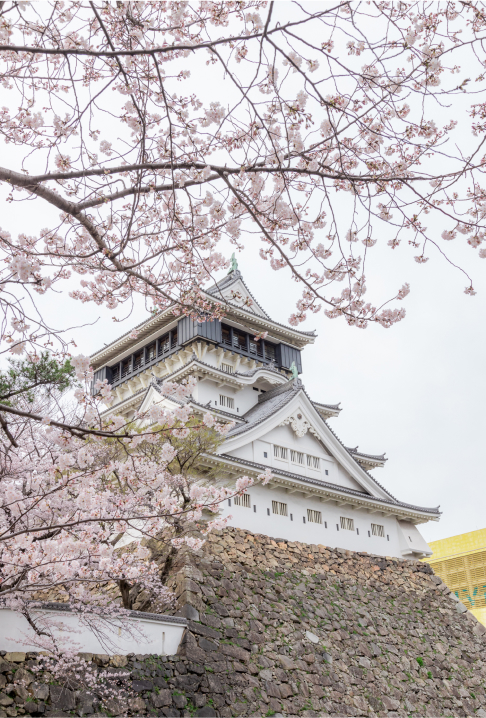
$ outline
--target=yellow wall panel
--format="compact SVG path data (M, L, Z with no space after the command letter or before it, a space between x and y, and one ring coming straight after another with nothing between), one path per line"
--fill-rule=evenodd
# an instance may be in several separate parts
M428 543L433 552L432 556L424 560L431 565L434 571L483 624L486 625L486 528L475 531Z

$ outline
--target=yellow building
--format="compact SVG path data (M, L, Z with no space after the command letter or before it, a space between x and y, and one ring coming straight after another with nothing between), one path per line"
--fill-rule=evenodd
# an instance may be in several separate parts
M478 619L482 623L486 626L486 528L428 543L434 554L424 560L431 565L434 571Z

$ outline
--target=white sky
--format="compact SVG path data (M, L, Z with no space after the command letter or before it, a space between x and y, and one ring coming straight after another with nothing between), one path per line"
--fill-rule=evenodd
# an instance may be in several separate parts
M341 320L328 320L323 313L310 317L300 329L317 329L318 337L314 345L304 350L302 379L312 398L327 403L342 402L342 416L331 420L333 429L347 446L357 446L366 453L387 453L389 460L385 468L374 470L373 475L400 500L425 506L440 505L443 512L440 522L424 525L420 528L428 541L484 527L483 508L486 493L481 444L486 431L484 404L485 372L486 260L480 260L461 235L447 246L456 261L469 271L478 294L473 298L462 293L468 280L451 267L430 244L426 253L431 259L426 265L418 265L412 258L417 252L404 243L392 252L384 240L368 251L367 270L370 299L393 296L402 284L409 280L412 291L403 304L408 312L404 321L388 330L376 325L364 330L350 328ZM83 354L90 354L147 317L144 311L138 308L126 322L114 323L111 316L123 317L124 311L115 312L76 302L63 293L42 298L53 325L66 327L99 320L92 326L75 330L70 334ZM300 293L285 269L277 273L259 259L257 241L251 236L245 251L237 256L244 277L255 297L275 320L286 323ZM51 210L42 209L40 202L5 205L6 189L0 187L1 226L13 232L34 232L50 223ZM5 148L1 163L16 170L12 148ZM432 227L433 236L439 237L443 227ZM78 287L79 276L73 277L72 287ZM220 84L212 89L221 94ZM462 114L458 107L450 114ZM228 256L234 250L226 247Z

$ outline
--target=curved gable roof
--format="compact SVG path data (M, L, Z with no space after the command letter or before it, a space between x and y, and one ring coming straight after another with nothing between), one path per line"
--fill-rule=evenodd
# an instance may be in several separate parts
M318 432L324 446L363 488L372 495L398 502L396 498L363 468L351 452L347 449L328 424L320 415L318 409L307 394L300 379L294 379L261 395L259 395L259 402L241 417L245 419L245 424L234 427L228 434L223 446L225 453L234 449L245 443L245 439L241 440L247 434L252 432L258 436L262 435L281 422L282 418L281 414L284 407L293 402L297 397L301 399L309 414L306 418L311 421Z

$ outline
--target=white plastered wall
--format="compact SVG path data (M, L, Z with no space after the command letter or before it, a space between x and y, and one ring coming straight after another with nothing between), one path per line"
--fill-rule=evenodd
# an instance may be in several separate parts
M290 493L284 488L271 488L260 485L253 485L249 490L251 504L250 508L235 505L233 498L229 507L227 500L222 505L222 516L231 515L230 525L272 537L312 544L320 544L334 548L338 547L354 551L363 551L376 555L413 558L413 553L404 554L402 543L403 533L396 518L378 513L371 514L364 510L358 510L348 506L337 506L335 502L321 502L318 497L305 498L302 492ZM272 510L272 500L287 504L287 516L275 515ZM308 522L307 509L320 511L322 516L322 524ZM369 535L372 523L384 526L385 537ZM354 530L345 530L340 527L340 517L351 518L354 522ZM416 527L411 524L417 535L421 537ZM423 540L424 551L428 546Z
M324 481L355 490L362 491L362 487L349 474L324 448L320 442L309 431L302 437L297 437L290 427L286 425L277 427L253 442L228 453L236 457L256 462L277 469L288 471L299 475ZM277 459L274 455L274 444L288 449L288 460ZM292 462L290 453L291 449L304 454L304 465ZM320 458L319 469L308 468L306 455L314 456Z

